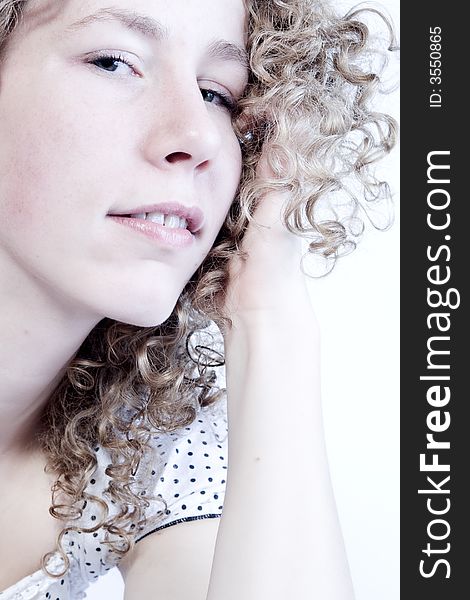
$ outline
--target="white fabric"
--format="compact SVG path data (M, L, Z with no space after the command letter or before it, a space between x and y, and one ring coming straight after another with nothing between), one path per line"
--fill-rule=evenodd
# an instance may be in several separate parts
M148 494L163 498L168 503L166 512L163 503L155 502L151 504L154 508L148 512L149 522L137 537L138 541L156 530L175 525L181 521L220 517L222 510L227 469L227 428L226 401L222 400L214 406L201 409L195 421L189 426L171 434L156 434L153 438L153 447L159 459L154 467L150 464L151 482ZM77 600L85 597L85 590L88 585L116 565L117 557L103 542L99 531L94 533L70 532L64 537L64 546L70 561L70 567L64 578L52 578L40 570L22 580L0 593L0 600ZM86 492L101 497L110 478L104 472L110 461L103 449L96 448L98 466ZM98 518L96 504L92 502L86 505L80 524L83 528L91 526ZM49 562L49 570L59 573L64 563L57 553Z

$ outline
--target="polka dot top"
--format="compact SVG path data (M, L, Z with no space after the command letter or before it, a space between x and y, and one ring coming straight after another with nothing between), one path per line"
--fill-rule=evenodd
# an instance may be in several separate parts
M158 459L146 467L151 483L148 490L148 495L156 498L146 514L147 523L137 536L137 542L157 531L185 521L220 517L223 506L227 469L227 428L226 401L222 400L215 405L200 409L195 421L189 426L172 433L158 433L153 436L153 448ZM70 561L69 569L63 578L53 578L39 570L0 593L0 600L73 600L85 598L88 585L116 565L119 558L104 543L104 535L98 531L91 533L76 531L68 532L64 537L64 548ZM110 462L108 454L101 448L96 448L98 465L87 490L91 495L102 496L110 480L104 471ZM89 528L100 517L96 503L85 504L82 519L73 523ZM55 553L48 562L48 569L53 573L60 573L63 568L63 559ZM117 510L108 502L110 514ZM166 504L159 502L160 497Z

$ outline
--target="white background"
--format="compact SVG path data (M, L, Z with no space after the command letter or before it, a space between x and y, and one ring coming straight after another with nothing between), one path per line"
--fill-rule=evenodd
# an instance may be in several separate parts
M398 149L382 165L378 173L390 182L394 196L396 221L392 229L384 233L368 230L358 247L351 255L339 260L333 272L325 278L309 281L312 303L320 321L322 333L322 392L326 433L331 473L357 600L398 600L399 596L399 229L398 184L399 178ZM115 569L91 587L87 596L90 600L120 600L123 594L122 579ZM380 108L398 118L399 110L398 92L382 99ZM382 0L381 5L386 6L397 27L399 20L399 0ZM398 73L398 62L396 58L390 66Z

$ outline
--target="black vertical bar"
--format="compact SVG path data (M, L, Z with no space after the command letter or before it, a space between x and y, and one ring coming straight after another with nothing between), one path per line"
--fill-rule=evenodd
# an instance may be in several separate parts
M465 173L470 171L467 162L470 112L465 90L468 86L468 60L470 32L466 30L462 9L455 3L430 0L424 3L402 6L401 31L401 196L402 210L401 287L402 343L401 366L401 599L451 600L468 596L470 571L467 546L470 530L467 506L470 502L465 491L469 477L467 462L470 442L469 395L464 382L465 372L470 372L467 315L470 226L470 192L464 184ZM420 467L420 454L425 456Z

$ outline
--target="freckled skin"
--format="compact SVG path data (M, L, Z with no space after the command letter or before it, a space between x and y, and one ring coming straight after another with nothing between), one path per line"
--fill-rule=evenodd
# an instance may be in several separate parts
M51 3L35 1L30 8L38 11L15 32L0 74L0 272L18 282L23 297L40 294L42 298L99 321L103 316L140 325L154 325L168 318L182 289L211 247L237 190L241 171L241 153L227 109L202 97L201 89L243 89L243 77L229 66L209 63L203 52L213 39L222 38L244 46L244 8L241 0L228 0L223 3L208 0L176 1L172 3L120 0L113 4L158 18L171 32L167 43L150 42L116 24L100 23L69 37L62 34L67 25L109 4L101 0L82 3L77 0L64 3L61 11L43 12ZM205 227L191 248L172 249L158 245L119 226L106 217L108 213L167 200L199 206L205 214ZM121 62L115 74L87 63L87 54L103 50L116 50L135 60L140 76ZM205 27L191 27L197 18Z

